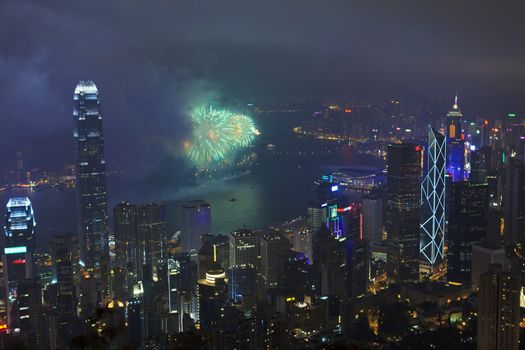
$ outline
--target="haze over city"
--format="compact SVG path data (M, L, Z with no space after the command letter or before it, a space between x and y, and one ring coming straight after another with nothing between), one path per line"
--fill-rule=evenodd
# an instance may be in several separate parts
M2 215L0 246L0 349L468 349L525 349L525 1L486 1L222 0L167 1L99 0L85 2L58 0L50 2L5 0L0 3L0 208Z

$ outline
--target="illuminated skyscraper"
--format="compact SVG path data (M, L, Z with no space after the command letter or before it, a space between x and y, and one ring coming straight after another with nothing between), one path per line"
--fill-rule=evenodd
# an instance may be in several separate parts
M141 242L139 249L140 256L144 258L143 263L150 265L153 275L157 276L159 264L164 257L164 251L163 246L166 239L166 226L165 209L163 204L155 203L145 204L138 207L138 235Z
M189 252L192 258L196 258L198 252L202 245L201 236L211 233L211 205L201 200L195 200L187 202L181 206L181 223L182 245L183 250Z
M257 237L253 231L245 229L241 229L235 231L231 233L229 238L230 246L229 253L230 251L230 266L249 264L255 267L258 267L258 241Z
M107 210L107 200L104 151L104 137L98 90L95 84L91 81L80 81L77 85L74 92L74 101L73 116L75 124L74 137L76 144L76 184L78 199L78 215L80 251L81 258L87 270L92 270L96 278L100 279L101 283L100 287L108 293L109 246L107 224L108 217Z
M464 174L465 158L464 151L465 153L464 139L462 132L462 114L458 104L457 97L456 95L453 107L447 114L447 171L452 177L452 182L460 181L464 179Z
M179 293L181 292L180 264L179 260L168 257L168 268L167 270L168 274L167 278L168 282L168 309L170 314L176 313L180 315L180 297Z
M13 198L10 198L6 206L6 222L4 231L5 237L5 247L25 246L31 254L34 250L34 234L36 223L32 206L30 199L26 197L17 197Z
M299 230L295 234L293 240L293 249L295 252L299 252L303 254L310 264L312 257L312 248L313 232L308 226L304 226Z
M445 229L445 186L446 144L446 138L435 129L429 127L428 138L427 161L427 172L422 182L421 187L422 218L420 226L420 251L422 255L433 267L443 261L444 257Z
M290 247L290 241L280 233L267 233L262 236L260 240L260 252L261 258L260 271L263 282L266 289L277 288L283 277L283 269L287 256L286 254Z
M21 197L17 198L10 198L6 206L6 218L4 230L3 251L2 261L3 265L3 284L5 289L4 293L7 315L8 329L20 328L20 313L18 300L19 294L19 284L24 280L32 277L32 254L34 250L34 231L36 224L32 207L31 202L28 197Z
M137 206L130 203L123 202L118 204L114 208L114 230L116 245L116 256L118 267L122 269L125 273L128 291L132 291L133 285L139 281L142 277L142 268L143 260L141 254L142 250L142 243L138 235L138 213Z
M408 144L392 144L388 146L388 154L387 158L388 166L386 199L386 220L385 224L387 233L387 274L390 280L397 281L411 281L419 279L419 257L421 192L422 154L420 145Z
M40 281L39 279L26 279L20 281L18 287L18 304L20 323L20 330L26 337L26 343L30 349L42 349L44 335L42 309L42 291Z
M4 247L3 252L2 261L3 271L4 301L6 306L7 318L7 323L8 329L20 328L20 313L18 300L19 294L19 284L24 280L32 277L31 255L26 246L16 246L14 247Z
M230 267L229 240L229 236L227 235L219 234L215 235L210 233L205 235L201 236L203 247L202 245L201 249L208 243L210 243L212 247L212 251L211 253L212 257L211 261L216 261L221 267L225 272ZM199 271L199 276L203 276L200 273Z
M307 223L309 227L312 232L317 232L321 226L326 226L326 221L328 217L328 206L327 202L324 202L317 200L308 203L306 218L307 218Z

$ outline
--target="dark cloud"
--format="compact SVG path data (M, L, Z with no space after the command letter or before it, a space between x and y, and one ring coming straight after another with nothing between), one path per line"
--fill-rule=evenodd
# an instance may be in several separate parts
M516 0L500 2L488 1L328 1L256 0L142 1L135 0L89 1L28 1L4 0L0 5L0 124L1 169L10 168L15 150L22 149L39 165L35 159L50 160L44 165L57 166L72 160L71 117L72 91L78 79L94 79L100 89L105 119L109 163L136 167L161 161L166 140L178 140L188 133L182 116L190 104L206 96L223 96L234 98L313 95L324 96L335 94L418 96L453 95L457 90L464 98L466 111L485 113L519 108L525 86L525 27L525 2Z

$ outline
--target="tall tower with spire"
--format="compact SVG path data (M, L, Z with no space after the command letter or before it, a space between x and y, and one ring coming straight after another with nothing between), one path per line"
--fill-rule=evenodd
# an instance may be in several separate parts
M447 114L447 173L452 176L452 182L463 181L465 174L465 158L464 154L465 150L464 142L464 138L462 130L462 113L458 105L458 96L456 95L454 100L454 104Z

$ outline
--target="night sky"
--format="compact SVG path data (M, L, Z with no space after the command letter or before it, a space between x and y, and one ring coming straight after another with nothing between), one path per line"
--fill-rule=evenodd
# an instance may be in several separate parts
M216 96L245 100L284 97L351 95L388 95L412 98L461 95L463 112L468 116L489 115L525 109L525 1L350 1L228 0L142 1L128 0L94 1L31 1L1 0L0 8L0 170L13 169L15 152L22 149L30 166L58 167L73 160L72 128L73 122L71 114L73 89L79 79L93 79L99 87L105 123L108 164L129 166L145 169L152 167L162 158L161 151L167 141L180 140L188 130L183 115L194 102Z

